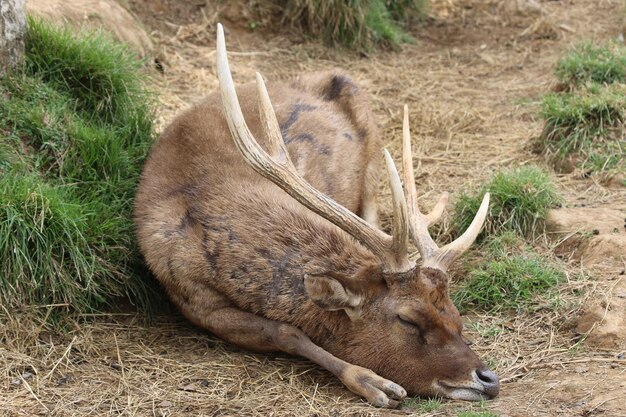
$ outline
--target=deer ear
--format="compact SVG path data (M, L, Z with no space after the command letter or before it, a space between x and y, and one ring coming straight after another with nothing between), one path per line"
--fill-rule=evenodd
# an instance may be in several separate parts
M304 279L305 290L312 301L321 308L329 311L344 310L352 320L359 318L360 314L360 305L362 301L362 297L352 293L343 286L340 282L335 279L324 276L314 276L306 275Z

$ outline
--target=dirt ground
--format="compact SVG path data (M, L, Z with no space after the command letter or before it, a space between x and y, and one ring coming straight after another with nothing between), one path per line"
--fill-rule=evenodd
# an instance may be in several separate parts
M454 416L465 410L489 410L504 416L626 416L626 334L618 322L626 317L626 252L594 258L593 263L557 249L570 281L561 288L563 304L559 309L544 308L532 313L508 313L494 316L474 314L465 317L467 333L476 351L499 373L502 385L499 398L480 404L444 400L442 406L432 411L420 410L408 401L398 410L377 410L353 395L327 372L307 361L285 355L258 355L237 349L188 324L180 316L159 317L148 324L141 315L123 314L76 318L67 322L63 333L54 332L26 315L16 315L0 329L0 416L109 416L249 416L385 416L389 415ZM257 70L270 80L288 77L302 72L338 66L349 70L370 93L388 148L399 161L402 104L410 105L415 154L420 154L416 181L422 204L428 206L443 189L451 192L452 200L461 191L485 179L497 168L535 163L550 171L569 208L609 208L626 217L626 187L607 186L601 179L576 173L557 175L541 157L532 152L532 144L543 128L537 114L540 95L555 87L552 67L561 52L582 39L604 40L617 38L624 30L624 2L616 0L574 0L529 2L542 9L518 7L519 1L431 0L431 19L413 29L414 44L403 45L401 50L364 55L325 47L289 32L261 25L253 31L246 28L253 18L228 5L221 10L235 83L252 81ZM201 0L131 0L127 3L152 37L160 72L154 71L161 104L158 117L160 130L182 109L216 88L214 43L216 10ZM535 245L543 252L554 250L564 239L565 232L538 239ZM388 219L391 204L386 184L381 184L383 220ZM594 339L598 331L614 331L615 337Z

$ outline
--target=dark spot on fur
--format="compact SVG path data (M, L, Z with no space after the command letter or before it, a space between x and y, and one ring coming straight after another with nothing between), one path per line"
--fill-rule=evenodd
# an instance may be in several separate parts
M287 294L291 297L296 295L300 295L304 293L304 285L301 281L304 274L299 250L291 246L286 246L282 256L272 253L264 248L255 248L256 252L267 262L272 272L272 279L268 289L267 297L269 303L274 302L282 295Z
M309 104L303 103L298 103L293 106L288 118L286 122L280 127L281 133L284 139L286 139L287 131L295 124L298 119L301 112L308 111L313 111L317 109L317 107Z
M214 269L217 275L219 274L218 271L219 246L219 243L210 238L209 232L212 230L208 227L205 227L203 231L203 239L202 243L204 256L210 268Z
M326 90L324 94L324 100L329 101L337 100L345 89L349 88L348 95L353 95L356 91L356 87L349 79L344 76L336 75L331 80L329 85Z
M290 141L301 141L314 142L315 140L312 134L306 133L301 133L291 138Z
M171 231L164 226L163 226L159 228L161 229L160 230L164 239L169 239L172 235L172 231Z
M302 133L290 138L289 137L285 140L285 144L293 142L307 142L311 144L319 153L326 155L330 155L331 151L330 148L322 144L317 143L313 135L306 133Z
M178 231L182 233L195 221L189 209L188 208L180 223L178 227Z
M240 264L232 271L231 272L230 277L241 282L245 282L249 277L249 272L247 266L244 264Z
M255 248L256 251L261 257L262 258L269 261L269 260L273 259L272 258L268 249L262 248Z
M328 156L331 152L330 148L324 145L318 143L313 135L309 133L300 133L292 137L288 134L291 128L297 121L301 113L307 111L313 111L317 109L317 106L304 103L298 103L293 106L286 122L279 127L285 144L288 144L292 142L306 142L315 148L317 152Z
M359 140L364 141L366 138L368 134L368 132L366 128L360 128L357 133L357 136Z

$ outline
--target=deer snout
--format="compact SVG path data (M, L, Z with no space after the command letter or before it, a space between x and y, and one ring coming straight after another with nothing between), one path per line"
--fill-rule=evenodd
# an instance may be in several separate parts
M473 376L474 381L482 385L483 390L482 391L483 393L491 398L496 397L499 393L500 386L499 383L499 379L495 372L488 369L479 369L474 371Z

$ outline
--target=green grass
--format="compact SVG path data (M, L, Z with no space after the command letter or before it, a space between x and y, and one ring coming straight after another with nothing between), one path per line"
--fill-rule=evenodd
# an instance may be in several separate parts
M490 239L483 244L486 255L479 265L472 269L460 286L451 295L454 302L461 311L476 309L484 311L493 312L504 310L514 310L531 309L538 305L538 299L549 300L557 297L553 287L567 279L561 267L533 251L528 247L512 232L508 232Z
M401 43L412 40L403 29L410 21L424 16L427 4L427 0L352 0L348 1L338 0L320 1L298 0L294 1L278 0L268 0L264 1L279 9L283 20L312 37L321 38L327 43L333 45L340 44L354 49L366 51L379 46L394 47Z
M578 45L563 55L556 64L555 73L561 82L567 85L577 85L591 82L603 84L609 84L617 82L622 83L626 82L626 47L616 42L611 42L597 45L589 41Z
M626 47L615 43L597 45L587 42L566 53L558 62L555 71L558 78L569 87L565 92L547 94L542 99L540 115L545 121L544 130L538 142L543 152L553 157L559 166L561 160L569 160L587 173L604 172L610 174L625 173L626 135Z
M543 97L540 115L546 122L542 137L547 145L557 150L559 154L564 155L580 152L586 153L606 143L615 143L623 142L624 124L626 120L626 86L621 84L615 84L605 87L594 84L577 91L557 94L549 94Z
M42 21L30 19L26 47L26 69L28 73L39 75L44 82L70 95L76 102L77 110L84 118L99 122L104 122L120 130L120 138L131 147L144 142L146 134L152 130L152 104L149 99L149 94L142 81L145 76L139 70L142 64L139 60L134 58L127 48L115 43L109 38L100 33L84 32L79 36L75 36L67 29L54 29Z
M625 171L626 167L623 156L626 152L625 130L626 116L626 84L613 84L606 87L594 84L575 91L544 96L540 115L546 121L541 140L542 146L558 158L563 158L574 155L579 159L580 168L594 172L603 171Z
M3 202L0 213L0 257L3 261L2 270L4 276L1 282L3 303L13 306L22 302L31 302L42 304L70 303L81 310L90 305L98 298L97 285L94 281L98 264L96 255L91 249L87 241L88 227L87 211L73 199L70 187L51 187L34 175L23 175L12 171L4 174L0 182L0 193Z
M428 0L386 0L385 5L391 16L395 21L408 23L412 20L425 17L427 11L429 6Z
M457 235L463 232L471 223L479 207L485 192L491 192L489 213L485 225L483 233L487 235L494 235L507 230L512 230L527 236L532 235L540 230L549 209L559 203L559 198L551 181L547 174L537 167L533 166L523 167L499 171L494 174L490 181L480 187L474 192L465 192L461 195L454 208L454 216L452 222L455 226L455 231Z
M19 156L13 147L8 143L4 141L0 141L0 175L4 175L4 172L12 166L20 166L20 160ZM2 133L0 130L0 137L2 137Z
M442 400L438 398L430 398L426 399L417 397L415 398L410 398L403 400L402 405L402 409L407 411L414 412L421 414L432 412L441 409L443 405Z
M0 303L13 308L32 305L67 305L69 311L86 312L95 311L123 296L142 307L150 307L155 299L154 285L146 279L135 247L132 220L132 201L143 161L152 142L153 103L142 79L140 62L125 48L101 34L83 33L79 36L31 18L27 38L25 62L22 67L0 80L0 287Z

